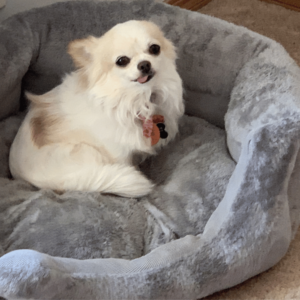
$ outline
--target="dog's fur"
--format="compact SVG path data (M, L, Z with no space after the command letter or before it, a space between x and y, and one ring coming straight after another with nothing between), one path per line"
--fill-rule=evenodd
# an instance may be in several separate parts
M132 158L135 153L155 154L156 150L174 138L178 130L178 121L184 110L181 80L176 70L175 62L176 56L173 44L165 38L160 30L155 24L145 21L129 21L115 26L100 38L92 37L71 42L68 50L78 69L65 77L62 84L43 95L26 94L31 102L29 111L25 118L13 143L10 154L10 169L14 178L21 178L40 188L47 188L60 191L72 190L91 191L99 191L105 193L111 193L127 197L137 197L145 195L151 191L153 184L133 166ZM141 117L148 118L155 114L164 115L166 129L169 134L168 139L160 140L157 145L151 147L151 138L144 137ZM138 69L138 64L145 61L152 63L149 74L155 74L148 82L140 83L141 78L149 78ZM121 55L130 58L130 64L121 67L115 63ZM149 47L154 44L159 45L161 50L158 55L150 54Z

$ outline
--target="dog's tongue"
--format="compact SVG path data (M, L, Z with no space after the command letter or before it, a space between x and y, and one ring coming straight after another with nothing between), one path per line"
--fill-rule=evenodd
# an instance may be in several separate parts
M143 76L145 77L141 77L136 80L140 83L145 83L147 81L148 77L149 76Z

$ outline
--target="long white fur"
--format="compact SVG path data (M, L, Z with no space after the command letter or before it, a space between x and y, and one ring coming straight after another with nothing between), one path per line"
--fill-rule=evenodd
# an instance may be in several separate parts
M72 42L69 47L69 52L79 68L64 78L63 83L46 94L39 96L27 94L32 103L13 143L10 154L10 169L14 178L21 178L40 188L47 188L60 191L75 190L111 193L127 197L139 197L147 194L153 189L153 184L133 166L132 159L134 153L141 153L151 155L174 138L178 130L178 121L184 111L181 80L177 72L175 63L176 55L172 43L164 37L159 28L152 23L144 21L129 21L115 26L103 36L99 38L92 37ZM143 136L142 121L138 118L139 114L147 118L155 114L164 115L166 128L169 135L165 140L161 139L157 145L151 147L151 139ZM137 67L138 63L145 60L150 61L155 75L150 81L142 84L136 81L142 75ZM116 58L127 55L131 60L127 67L116 66ZM158 44L162 48L159 55L151 55L148 50L151 44Z

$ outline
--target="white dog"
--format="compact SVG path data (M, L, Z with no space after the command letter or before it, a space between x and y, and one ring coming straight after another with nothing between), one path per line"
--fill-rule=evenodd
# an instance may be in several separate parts
M134 154L139 153L150 155L174 138L178 130L178 121L184 111L182 95L182 82L176 70L175 62L176 56L174 47L155 24L145 21L129 21L115 26L100 38L92 37L71 42L68 50L78 69L65 77L61 85L42 95L26 94L31 102L29 111L24 120L13 143L10 154L10 169L13 177L23 179L40 188L47 188L59 191L75 190L84 191L96 191L115 194L127 197L139 197L149 193L154 186L146 177L133 166L132 158ZM153 118L156 114L162 117L168 137L165 133L154 142L150 135L155 126Z

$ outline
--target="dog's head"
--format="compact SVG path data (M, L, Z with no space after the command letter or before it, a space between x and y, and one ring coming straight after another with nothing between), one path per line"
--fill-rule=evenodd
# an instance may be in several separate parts
M68 50L83 77L83 81L88 89L92 89L94 93L103 98L110 98L110 103L115 107L122 103L128 107L131 107L135 114L144 109L147 116L153 112L153 105L149 103L151 94L161 86L166 85L166 80L177 76L175 64L176 56L175 49L173 45L169 40L165 38L161 30L153 23L146 21L137 21L133 20L116 25L101 37L97 38L91 36L85 39L77 40L70 43ZM146 98L143 104L134 99L140 98ZM116 100L119 103L113 103L112 99L116 99L122 97L122 101Z
M115 87L121 85L128 87L148 84L156 77L161 77L162 73L168 73L167 65L174 64L176 56L173 44L165 38L159 27L152 23L147 21L136 21L132 20L115 26L100 38L90 37L83 39L74 41L70 43L68 51L72 57L77 67L89 70L90 71L85 73L89 76L90 81L94 84L102 78L107 76L111 78Z

